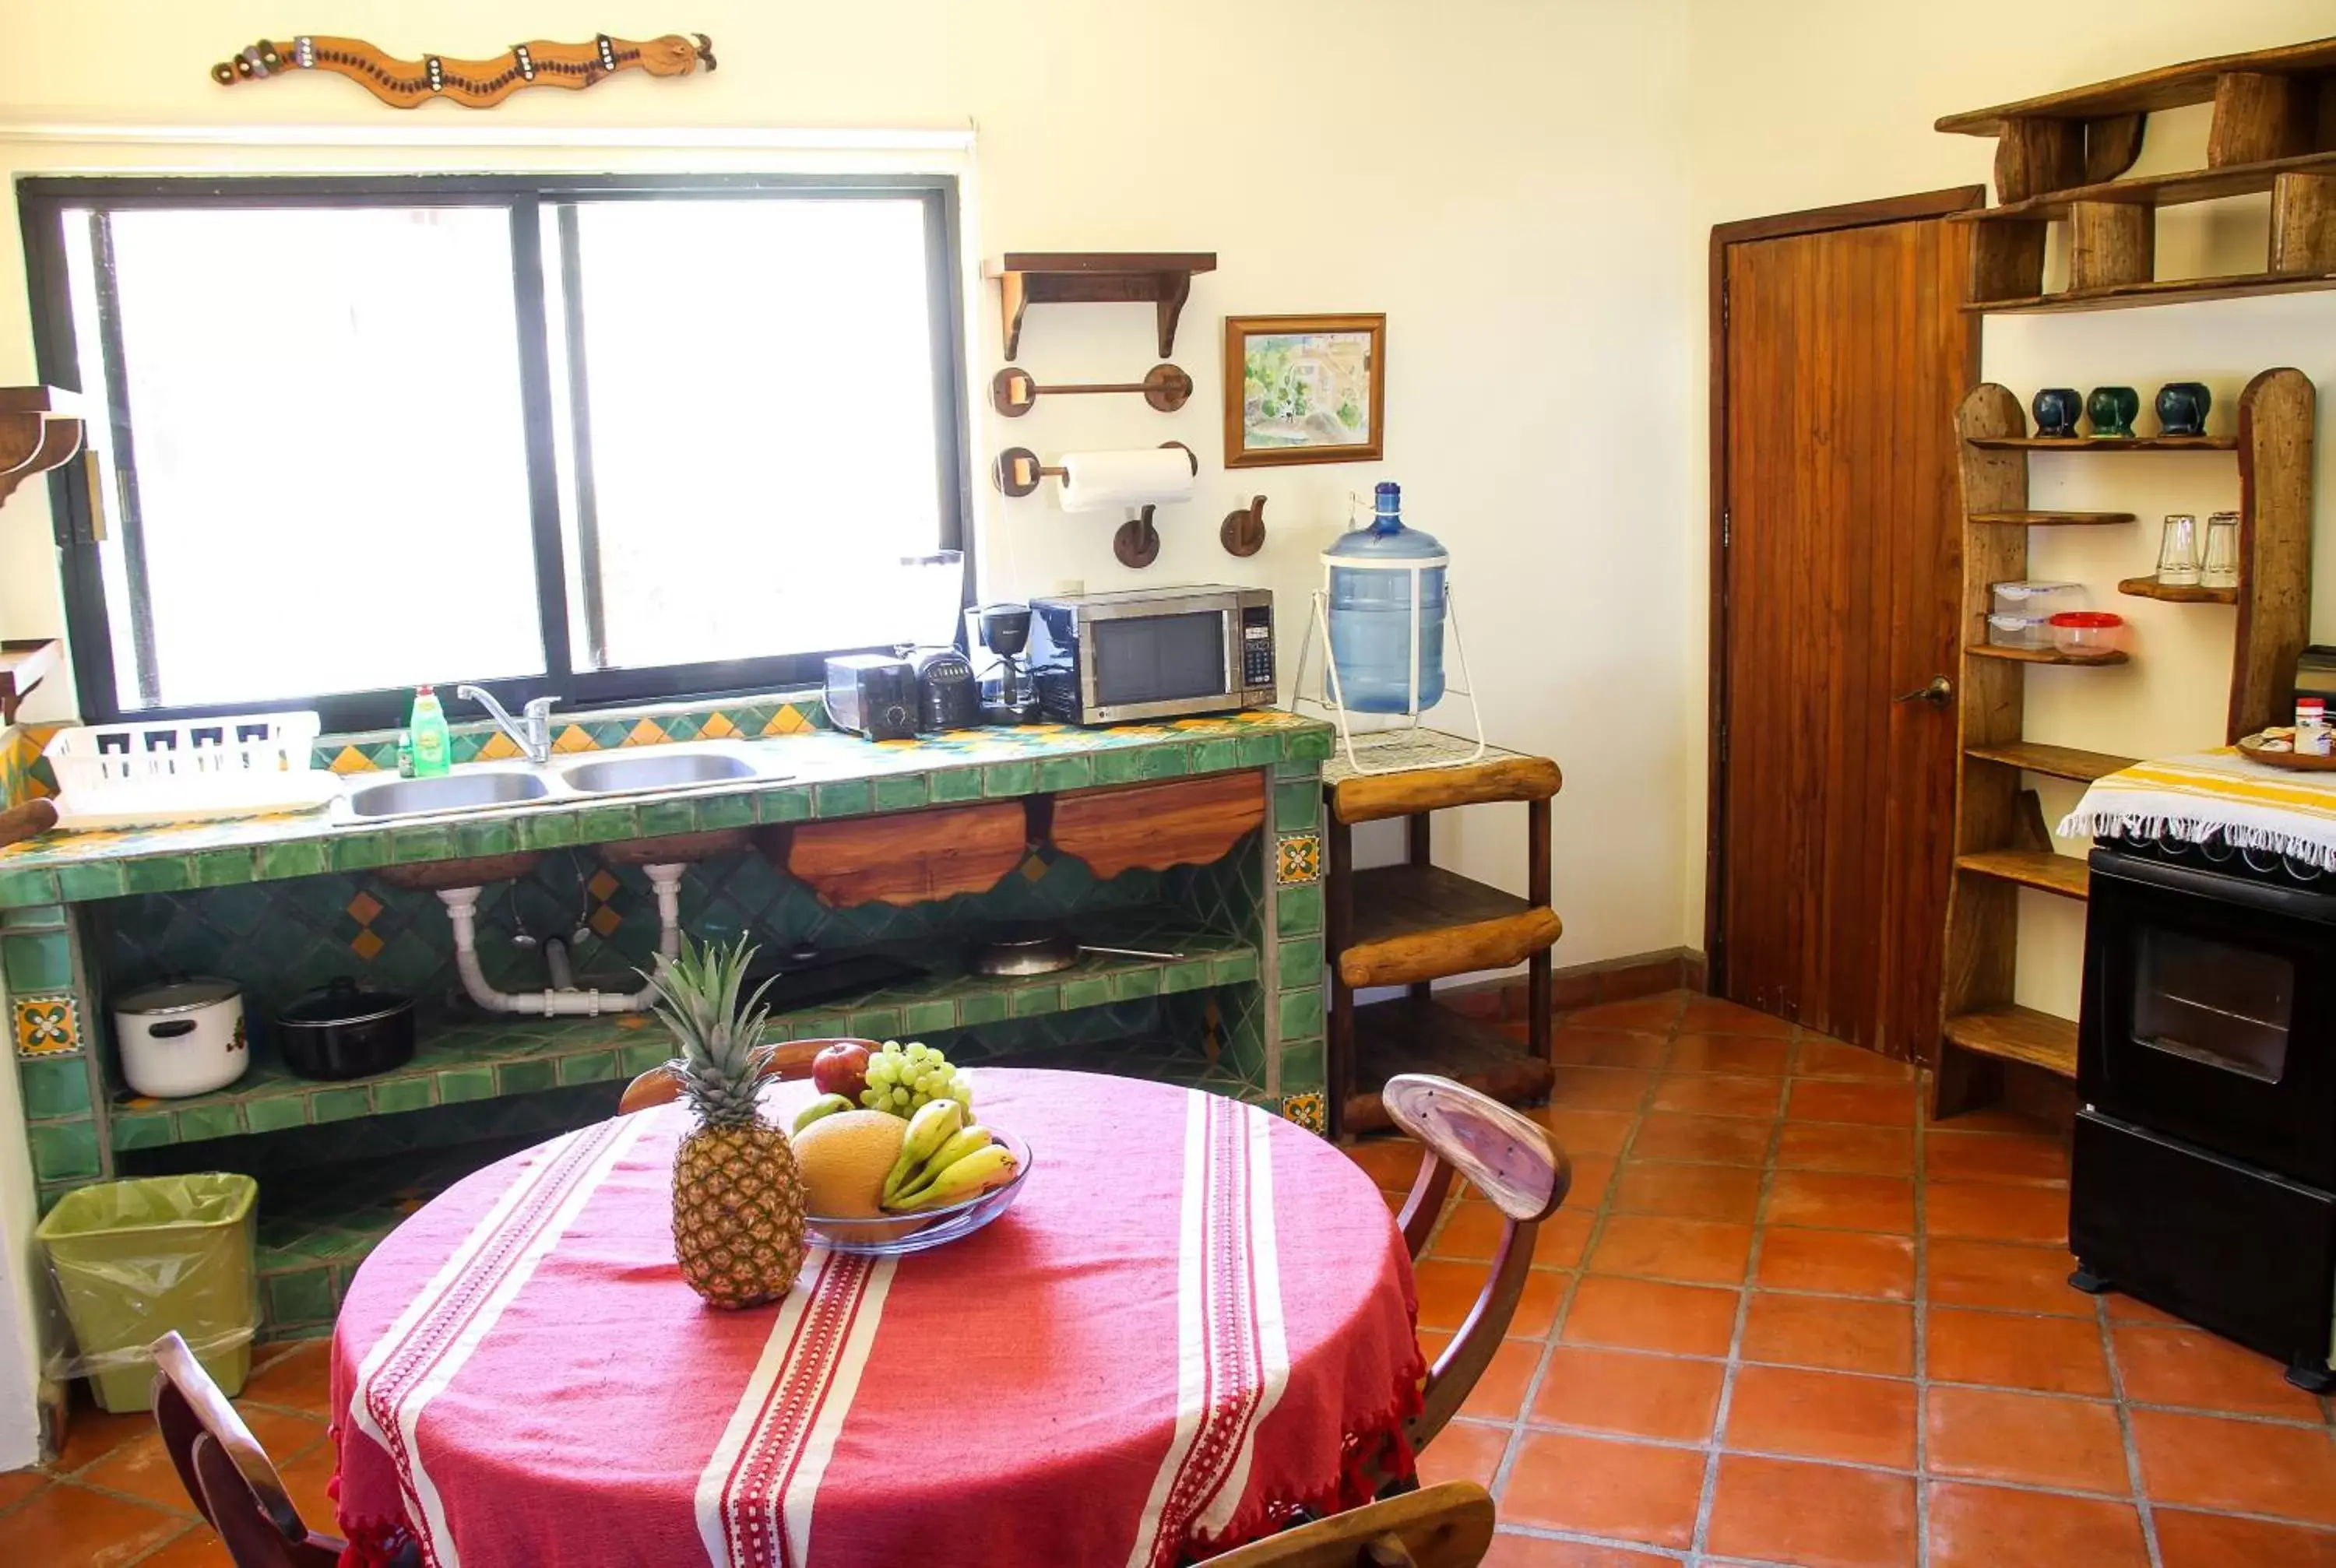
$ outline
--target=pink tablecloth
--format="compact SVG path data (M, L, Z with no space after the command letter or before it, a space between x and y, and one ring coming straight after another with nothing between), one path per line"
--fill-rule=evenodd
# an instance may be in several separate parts
M972 1074L981 1116L1027 1139L1036 1165L1014 1210L966 1241L891 1261L813 1253L787 1300L744 1313L706 1309L677 1277L669 1232L669 1167L686 1114L677 1105L618 1118L547 1143L468 1178L403 1224L361 1267L339 1317L334 1356L341 1524L366 1562L409 1529L436 1568L891 1564L938 1561L1147 1567L1261 1534L1299 1505L1323 1513L1360 1502L1361 1457L1380 1458L1417 1399L1413 1281L1400 1239L1373 1183L1331 1146L1260 1110L1172 1087L1095 1076L991 1069ZM774 1089L772 1114L789 1118L808 1086Z

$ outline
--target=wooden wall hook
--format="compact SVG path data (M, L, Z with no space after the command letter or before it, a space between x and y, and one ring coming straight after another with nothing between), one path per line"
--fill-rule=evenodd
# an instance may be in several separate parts
M1140 393L1150 406L1162 412L1173 412L1183 406L1193 391L1191 377L1172 363L1155 365L1140 382L1128 384L1070 384L1052 385L1038 385L1027 372L1009 365L994 375L991 388L993 408L1004 417L1019 417L1030 411L1040 394L1065 394Z
M1261 549L1266 534L1263 512L1267 498L1260 494L1254 496L1247 508L1235 510L1228 513L1221 526L1220 534L1221 545L1231 555L1243 558L1253 556Z
M1160 539L1154 524L1155 506L1146 503L1141 509L1141 516L1129 519L1114 532L1113 543L1114 557L1124 566L1134 569L1146 568L1156 560L1160 547Z

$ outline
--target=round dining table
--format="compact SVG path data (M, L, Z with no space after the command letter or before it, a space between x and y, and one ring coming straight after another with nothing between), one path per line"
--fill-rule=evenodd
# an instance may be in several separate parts
M432 1568L619 1568L623 1565L817 1568L947 1563L1152 1568L1205 1556L1288 1524L1365 1502L1374 1483L1409 1470L1401 1423L1419 1406L1415 1286L1402 1240L1374 1183L1329 1143L1256 1106L1176 1086L1084 1073L980 1067L969 1071L978 1118L1024 1138L1032 1161L1015 1205L978 1232L918 1253L877 1258L813 1248L790 1294L757 1310L715 1310L679 1278L671 1235L671 1164L689 1112L669 1104L570 1132L480 1170L408 1218L361 1265L337 1319L332 1359L339 1522L356 1563L386 1563L412 1539ZM784 1126L814 1091L794 1082L766 1088L766 1115Z

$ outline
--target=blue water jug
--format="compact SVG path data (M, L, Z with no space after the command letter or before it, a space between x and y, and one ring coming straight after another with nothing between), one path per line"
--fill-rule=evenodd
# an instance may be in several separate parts
M1442 697L1445 688L1443 664L1447 554L1435 538L1401 521L1399 485L1383 482L1377 485L1371 526L1343 534L1321 557L1328 570L1329 635L1339 695L1348 709L1368 713L1403 714L1427 709ZM1416 657L1412 640L1416 596L1419 637Z

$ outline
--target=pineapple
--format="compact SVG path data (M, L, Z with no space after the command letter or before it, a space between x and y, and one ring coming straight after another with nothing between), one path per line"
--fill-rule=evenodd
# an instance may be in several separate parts
M762 1119L754 1103L763 1064L773 1047L758 1044L768 1009L758 1008L760 991L741 1005L738 995L753 953L743 938L728 950L684 943L681 954L648 978L658 999L657 1014L676 1038L682 1054L669 1064L696 1119L676 1149L673 1184L673 1233L682 1276L705 1300L718 1308L749 1308L781 1297L792 1287L805 1257L804 1192L792 1146L784 1131Z

